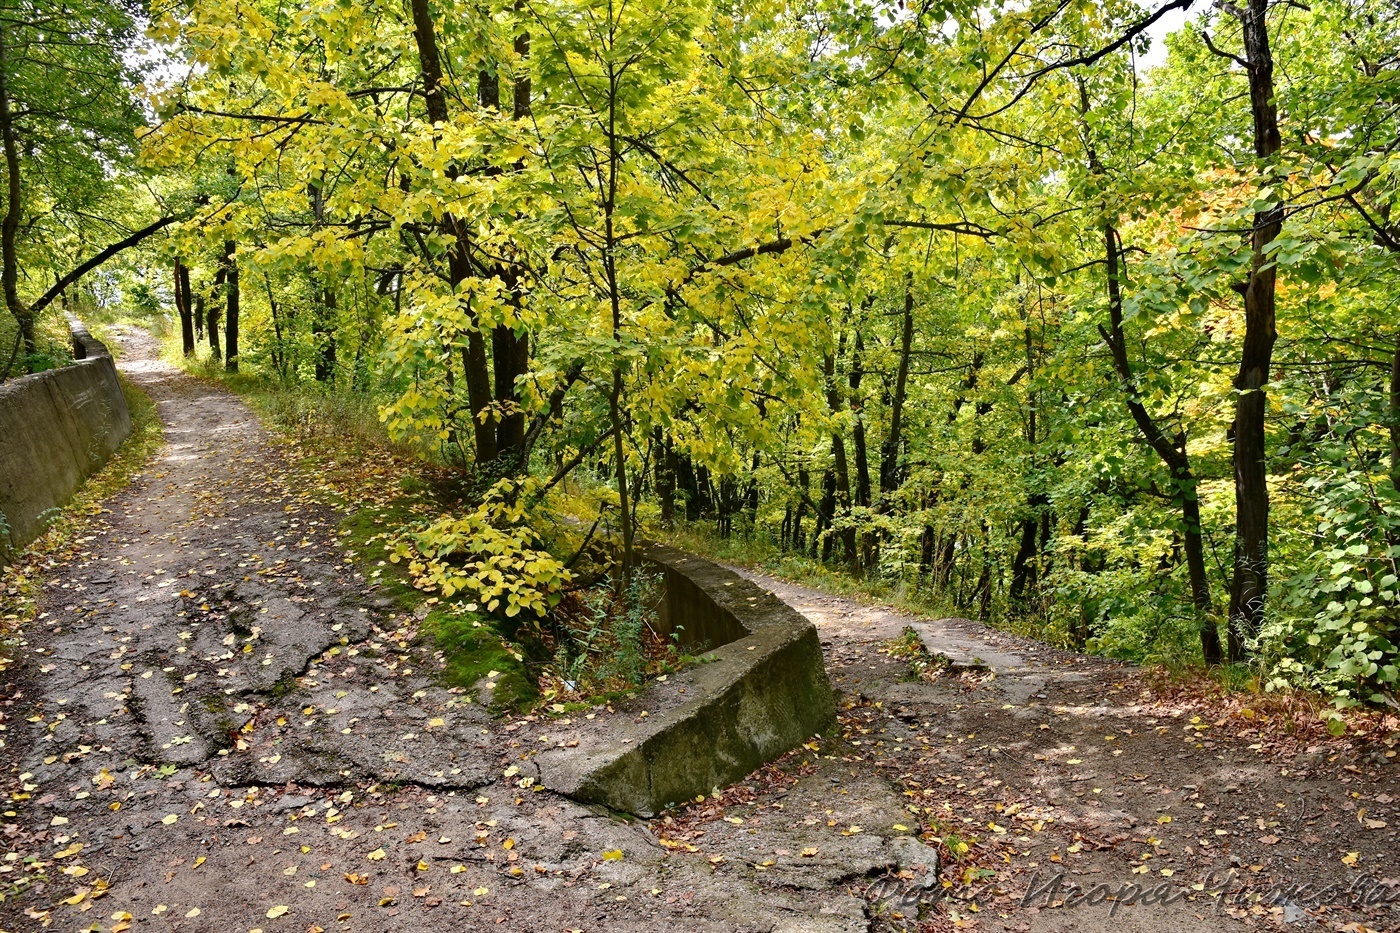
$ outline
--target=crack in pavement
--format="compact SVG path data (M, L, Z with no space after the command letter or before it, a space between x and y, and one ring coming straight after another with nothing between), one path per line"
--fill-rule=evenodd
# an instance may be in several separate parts
M0 753L11 807L2 826L9 857L0 863L0 929L64 928L206 930L287 929L387 930L466 929L487 922L505 929L655 929L684 924L696 931L867 929L865 902L819 879L834 869L794 862L785 886L719 871L705 858L679 860L656 840L657 825L625 821L501 773L534 747L519 724L504 728L480 706L437 682L434 660L400 631L409 622L367 583L337 545L338 514L312 500L306 484L242 402L216 384L192 379L160 361L157 342L143 331L124 330L119 367L157 402L167 445L129 487L108 501L73 559L50 570L27 644L5 679ZM894 864L872 835L843 877Z

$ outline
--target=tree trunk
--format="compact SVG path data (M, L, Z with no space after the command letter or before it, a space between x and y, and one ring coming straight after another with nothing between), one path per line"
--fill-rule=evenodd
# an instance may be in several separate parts
M18 293L18 275L17 242L22 210L22 183L18 148L10 103L8 81L8 53L4 31L0 28L0 139L3 143L7 180L6 212L0 223L0 277L6 306L16 319L26 360L26 372L32 372L35 343L33 312L21 302Z
M493 330L493 362L495 370L496 398L503 403L505 410L498 428L498 447L500 456L518 464L522 471L528 466L524 461L525 414L518 392L518 380L528 373L530 356L530 335L524 328L499 325ZM522 73L513 84L512 116L518 122L531 116L531 83L526 63L530 48L529 35L522 33L514 38L514 51ZM519 266L505 265L502 278L517 316L523 307L523 297L520 285L522 274ZM523 161L516 164L516 171L524 168Z
M1233 457L1236 499L1236 533L1234 551L1234 571L1229 604L1229 660L1242 661L1249 652L1249 641L1259 635L1264 615L1268 581L1269 497L1266 462L1266 390L1277 333L1275 311L1276 267L1267 249L1282 230L1283 203L1276 201L1255 215L1251 240L1252 256L1250 275L1244 287L1245 331L1240 367L1233 383L1237 391ZM1271 167L1281 147L1267 19L1269 0L1251 0L1240 14L1248 72L1256 156L1264 166L1266 186L1272 183Z
M849 519L852 502L851 480L844 435L840 429L831 432L833 464L833 475L836 495L832 517L833 523L837 514ZM835 356L829 353L825 359L825 372L827 383L828 405L832 414L839 414L841 407L840 393L835 377ZM860 568L855 529L851 526L842 530L841 539L852 574L859 576ZM830 553L824 549L824 561Z
M462 350L462 361L465 369L468 403L476 445L476 460L478 464L490 463L497 458L497 440L491 394L491 378L484 339L478 326L468 332L468 346ZM445 79L427 0L411 0L410 5L421 75L423 79L425 105L429 120L433 124L446 123L448 119ZM439 227L454 243L448 254L448 282L453 291L473 273L468 248L466 227L450 212L444 215ZM475 323L476 315L468 307L468 316ZM454 178L458 169L450 166L449 173Z
M655 463L655 486L661 513L661 520L664 527L669 528L674 526L677 460L673 444L662 428L657 426L654 430L654 445L658 450Z
M177 257L174 264L174 293L176 306L181 324L182 348L184 356L189 357L193 356L196 348L194 326L194 315L192 305L188 269Z
M1189 583L1199 628L1204 660L1209 664L1218 664L1222 658L1222 649L1213 616L1213 603L1204 557L1197 484L1187 451L1185 433L1179 433L1174 440L1169 438L1147 410L1138 393L1135 374L1128 356L1123 324L1122 283L1122 250L1118 232L1112 223L1104 224L1104 234L1109 312L1109 328L1100 332L1110 349L1115 370L1129 411L1139 431L1170 472L1173 484L1173 499L1182 510L1184 543L1187 557Z
M231 239L224 243L224 255L223 260L226 271L225 358L225 370L232 373L238 371L238 359L239 317L241 300L239 270L235 253L235 244Z
M226 276L226 269L221 266L216 276L212 292L207 307L206 329L212 359L217 360L221 359L221 351L218 327L219 307L219 301Z
M889 430L881 452L880 477L880 492L883 499L896 490L902 479L899 458L902 441L903 413L907 392L907 383L913 339L913 309L914 305L912 272L906 278L904 308L899 359L893 396L891 401Z
M816 518L816 526L813 538L813 557L820 551L820 559L823 564L829 562L836 538L829 532L833 525L836 510L837 492L837 483L834 470L828 468L823 475L823 491Z
M800 467L798 471L798 477L800 489L800 497L794 514L791 539L792 543L792 550L799 552L805 551L805 540L803 528L803 522L807 507L810 484L810 474L806 467Z
M338 355L335 320L338 314L338 301L336 292L331 288L321 288L320 293L320 301L313 309L312 331L316 346L315 368L314 373L317 382L334 382L337 367Z

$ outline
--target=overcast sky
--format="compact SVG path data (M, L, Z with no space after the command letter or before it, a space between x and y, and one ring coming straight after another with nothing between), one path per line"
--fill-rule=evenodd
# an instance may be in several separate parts
M1188 20L1198 15L1199 11L1172 10L1155 23L1147 31L1152 40L1152 47L1146 55L1139 57L1138 62L1143 69L1150 68L1163 63L1167 56L1165 37L1181 28ZM1149 8L1156 8L1155 5L1148 4Z

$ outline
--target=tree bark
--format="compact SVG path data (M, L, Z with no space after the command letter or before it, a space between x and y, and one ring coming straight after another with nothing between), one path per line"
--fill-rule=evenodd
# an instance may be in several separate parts
M1245 332L1239 370L1233 383L1237 392L1233 459L1236 499L1236 532L1234 550L1234 571L1229 604L1229 660L1241 661L1249 654L1249 642L1259 634L1264 616L1268 582L1269 495L1266 462L1266 390L1276 336L1276 266L1266 250L1282 230L1283 203L1276 201L1255 214L1251 243L1251 270L1244 288ZM1247 7L1239 11L1249 81L1255 152L1268 183L1272 180L1270 170L1281 147L1267 19L1269 0L1249 0Z
M899 462L900 447L902 443L903 415L907 392L907 384L913 340L913 312L914 304L912 272L906 277L900 351L893 396L891 400L889 430L881 452L880 477L880 491L883 499L896 490L902 481L902 473Z
M228 271L221 265L216 275L213 288L207 308L206 330L212 359L217 360L221 358L220 340L218 331L219 303L222 288Z
M235 253L235 243L231 240L226 240L224 246L223 264L226 270L225 283L226 289L225 340L224 366L227 372L237 372L239 363L238 359L239 319L241 299L239 269Z
M850 473L844 435L840 429L834 429L831 434L835 499L832 517L833 523L837 514L842 514L849 518L852 501ZM835 356L829 353L825 359L825 372L827 383L828 407L833 414L839 414L841 407L840 393L835 376ZM860 573L860 557L856 542L855 527L848 527L842 530L841 539L851 571L857 577ZM830 554L824 549L824 560Z
M195 339L193 313L188 268L177 258L174 264L174 293L176 306L181 324L182 348L184 356L190 357L194 355L196 346Z
M22 182L19 155L9 95L8 74L8 52L4 30L0 28L0 138L2 142L7 176L7 192L6 211L0 223L0 278L6 305L17 321L26 360L26 371L32 372L33 358L35 351L34 312L20 301L18 290L17 240L22 210Z

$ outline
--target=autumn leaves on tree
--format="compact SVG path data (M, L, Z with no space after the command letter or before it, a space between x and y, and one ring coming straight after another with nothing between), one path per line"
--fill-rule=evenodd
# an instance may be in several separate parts
M1251 663L1266 680L1319 686L1346 702L1384 700L1398 678L1394 629L1400 592L1400 338L1389 310L1397 282L1395 19L1375 0L1219 3L856 4L623 0L282 4L199 0L152 10L150 41L163 65L125 98L140 136L140 165L111 163L147 193L122 199L121 234L140 235L101 273L135 295L138 281L176 314L183 353L293 384L374 399L389 435L452 467L467 492L463 514L414 530L432 560L506 567L521 597L500 610L547 612L569 555L546 556L536 533L564 496L583 500L615 539L624 578L636 538L685 522L886 584L918 589L965 612L1021 620L1052 641L1133 658ZM97 249L31 245L66 205L33 121L60 92L6 58L0 108L7 134L6 302L24 327L65 272ZM130 42L135 18L112 5L107 48ZM1183 11L1186 25L1165 41L1163 25Z

